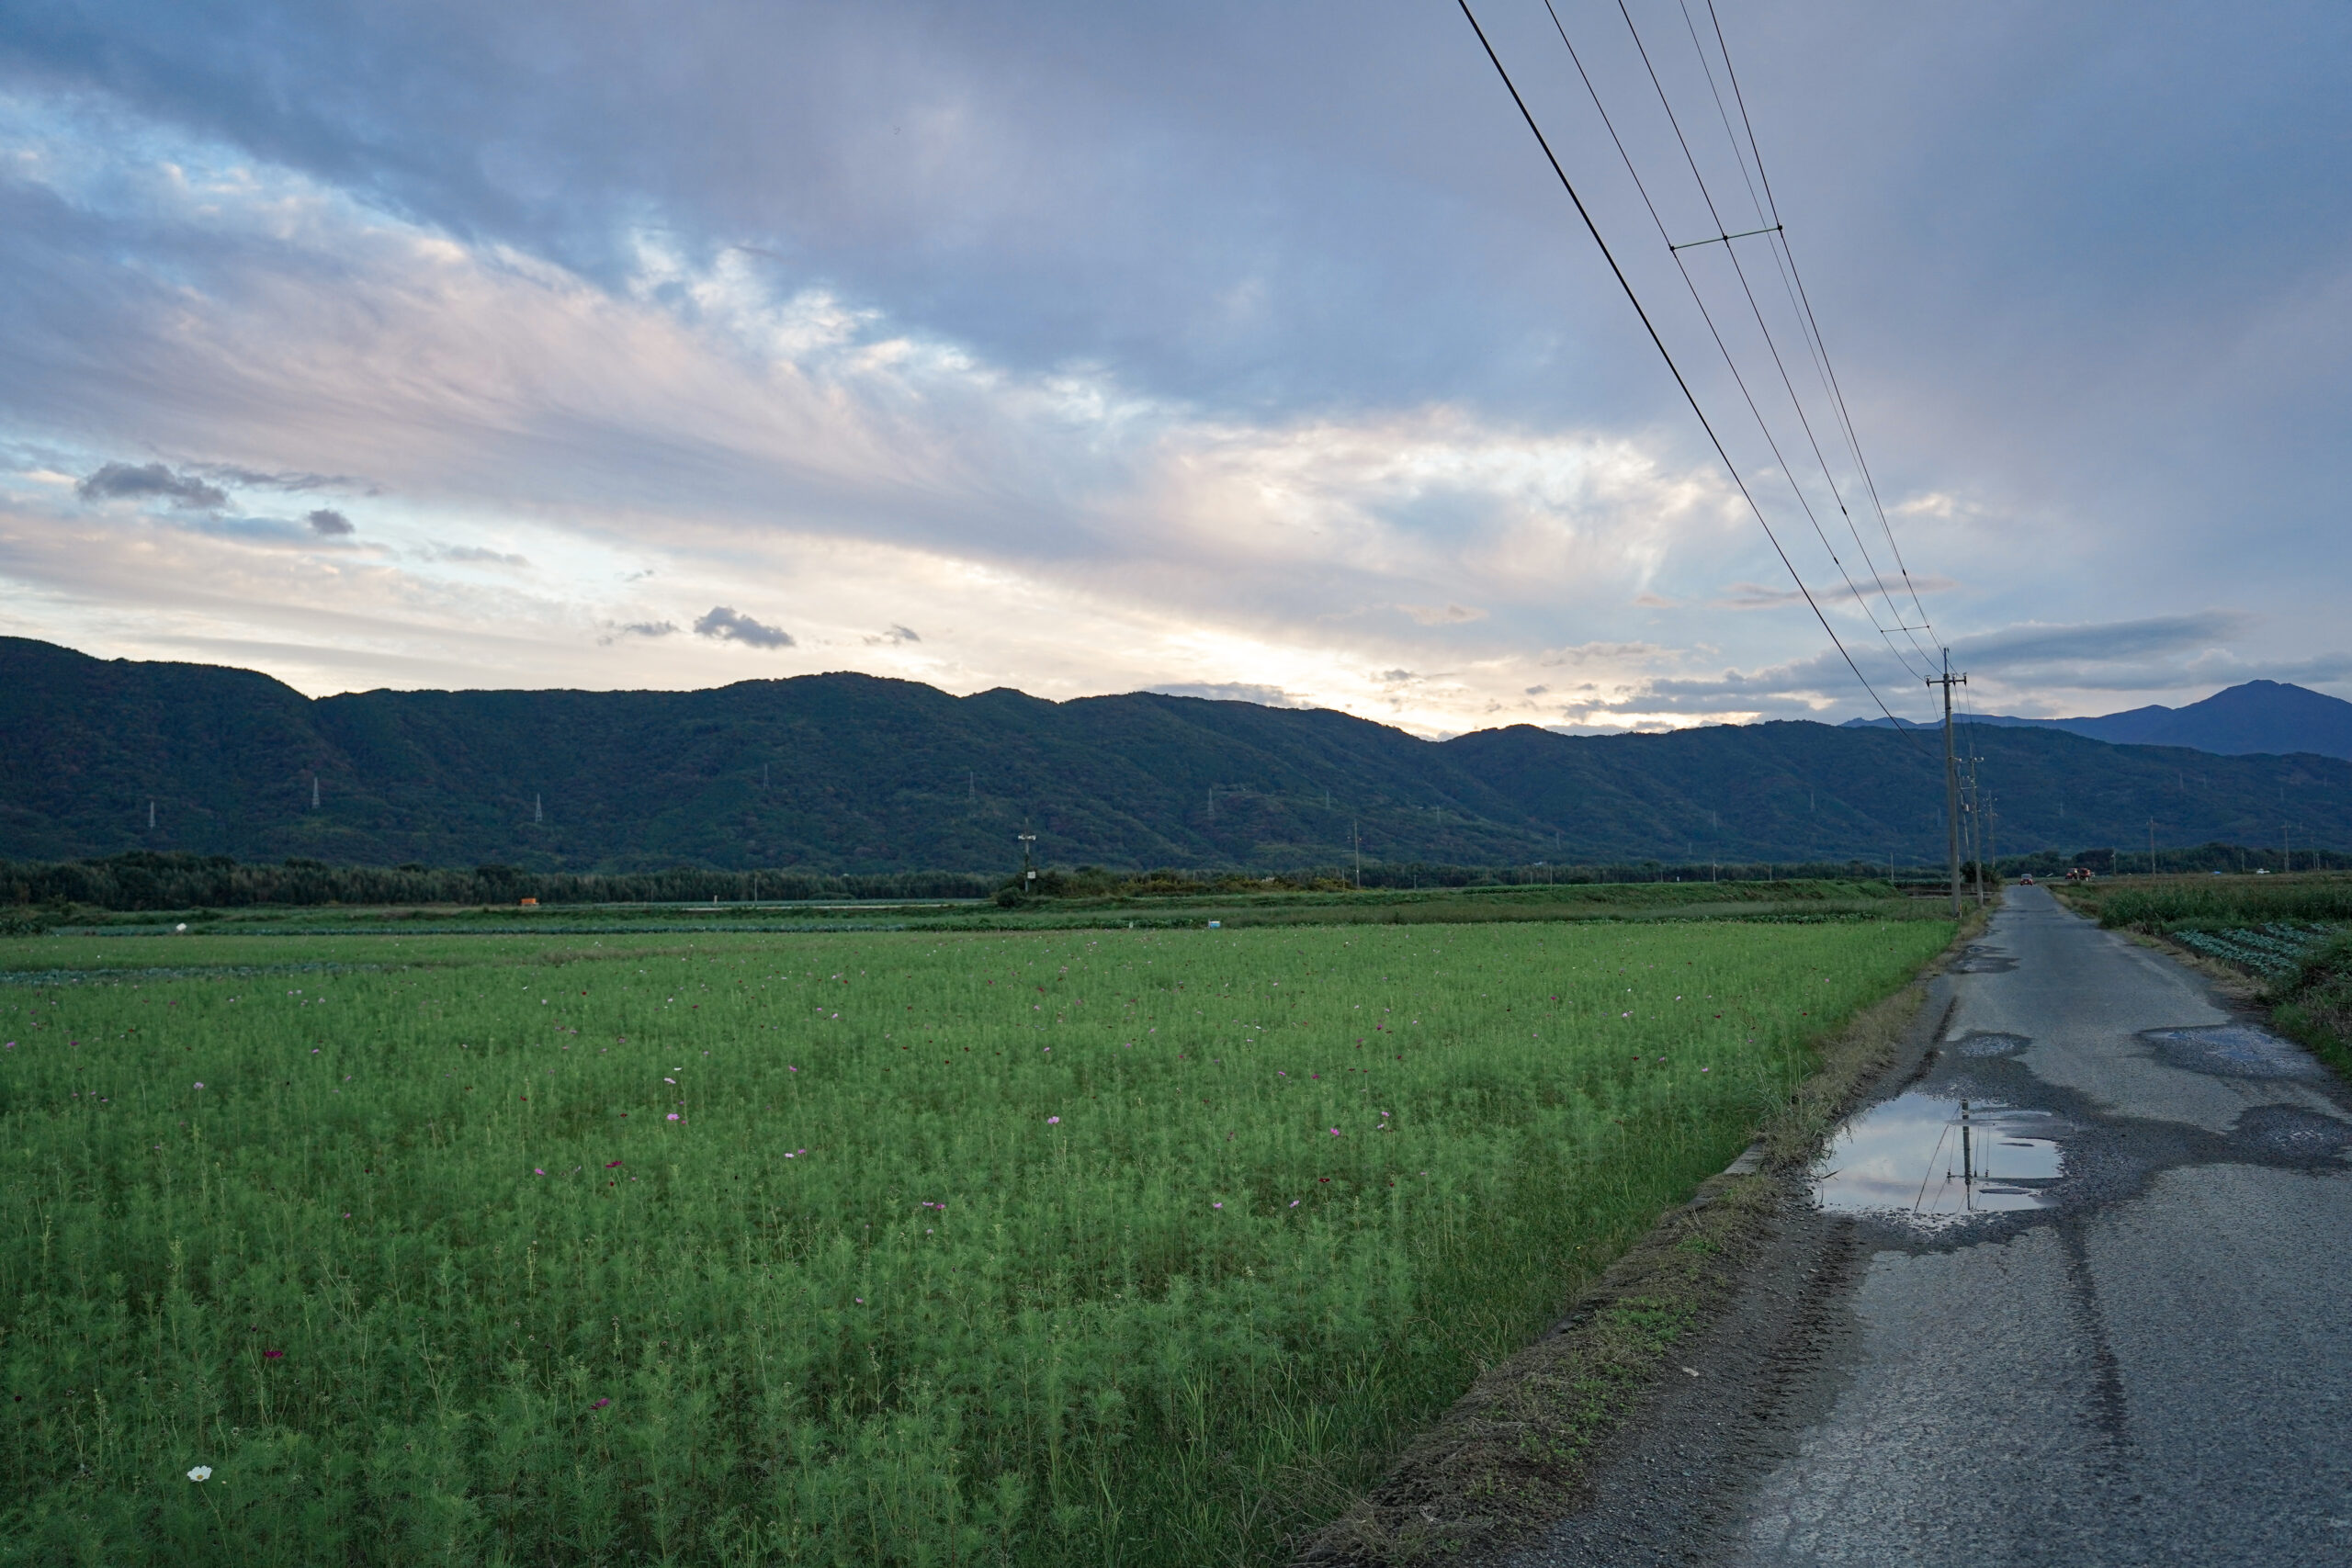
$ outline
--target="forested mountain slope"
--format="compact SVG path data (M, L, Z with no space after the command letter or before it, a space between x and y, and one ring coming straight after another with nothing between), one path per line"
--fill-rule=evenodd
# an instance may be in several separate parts
M373 692L311 700L263 675L230 668L95 659L35 640L0 638L0 857L53 860L144 849L340 862L622 870L680 864L808 867L839 872L996 868L1017 859L1016 832L1035 830L1040 856L1056 864L1295 866L1342 862L1359 833L1368 860L1456 863L1940 858L1942 754L1935 737L1795 722L1586 739L1521 726L1434 742L1347 715L1143 694L1051 703L1002 689L958 698L918 683L835 673L690 692ZM1978 728L1984 787L1997 799L2000 851L2144 844L2154 817L2159 843L2276 842L2285 822L2303 845L2352 845L2352 763L2316 756L2233 758L2170 748L2111 746L2058 730Z

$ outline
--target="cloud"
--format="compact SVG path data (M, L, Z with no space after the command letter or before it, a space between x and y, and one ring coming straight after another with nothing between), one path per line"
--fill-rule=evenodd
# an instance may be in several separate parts
M1733 583L1711 602L1711 607L1738 610L1757 610L1776 608L1804 603L1805 595L1795 588L1781 589L1760 583L1742 581Z
M500 552L483 547L444 547L440 553L440 558L456 562L495 565L526 569L531 564L526 558L518 554Z
M645 621L614 625L607 632L597 639L599 646L610 647L620 639L632 637L651 639L666 637L676 634L679 629L673 622L662 621Z
M889 645L901 645L919 642L922 640L917 633L905 626L893 624L885 633L876 636L869 636L864 639L868 646Z
M2067 625L2021 624L1956 640L1952 645L1955 660L1964 660L1971 666L2013 673L2054 665L2108 664L2201 650L2248 629L2251 618L2240 612L2213 610L2120 622Z
M228 464L200 463L188 465L195 471L239 489L255 489L306 492L359 489L362 482L351 477L308 472L266 471Z
M1488 613L1485 610L1450 603L1440 606L1400 604L1395 606L1421 626L1462 624L1484 620Z
M311 511L305 519L314 533L327 536L348 536L356 531L354 525L345 515L336 510L322 508Z
M297 27L222 28L207 8L31 8L0 43L0 470L17 442L66 476L141 450L226 494L379 488L364 542L310 536L290 497L283 540L157 493L77 512L66 485L1 470L4 630L127 644L152 609L207 590L187 627L277 648L384 649L383 680L418 680L396 648L551 684L707 681L705 637L582 645L649 612L623 575L658 567L664 604L768 603L811 645L964 689L1121 690L1172 671L1451 728L1534 682L1633 715L1873 711L1781 580L1603 273L1556 266L1557 192L1493 149L1498 105L1443 16L1406 6L1374 28L1333 28L1334 8L780 7L516 0L419 30L382 9L330 3ZM2030 615L2056 627L2233 602L2263 618L2201 644L1979 648L1977 698L2088 712L2059 682L2152 692L2237 668L2329 668L2352 534L2331 524L2350 482L2352 200L2327 180L2352 112L2331 71L2351 28L2341 8L2292 0L2260 30L2184 11L2118 74L2093 17L2001 12L1958 35L1906 13L1857 32L1838 12L1783 6L1733 44L1756 114L1827 254L1871 259L1818 280L1871 464L1909 561L1969 581L1936 615L1950 638ZM530 540L535 573L469 570L433 539ZM1604 229L1643 215L1602 162L1578 173ZM2133 195L2159 176L2216 217L2188 234ZM1301 101L1278 65L1329 35L1328 91ZM1781 536L1808 582L1838 582L1801 516ZM1925 696L1880 650L1856 649L1883 690ZM1648 88L1635 62L1596 61L1601 93ZM1891 570L1860 475L1847 489L1874 558ZM872 633L902 618L935 626L920 648ZM1383 669L1459 671L1384 692ZM1760 614L1701 610L1728 582ZM1641 651L1627 640L1664 623L1681 647ZM536 57L551 26L571 45L552 67ZM1560 643L1602 650L1555 671ZM1700 329L1659 321L1678 353Z
M1302 709L1317 706L1312 701L1290 693L1276 685L1236 682L1226 682L1159 684L1144 688L1148 692L1159 694L1193 697L1215 701L1240 702L1275 708Z
M1828 609L1852 604L1856 591L1864 596L1874 615L1884 609L1899 609L1911 595L1947 591L1959 586L1953 579L1939 574L1922 572L1905 577L1857 575L1850 591L1842 576L1814 583L1814 599ZM1738 610L1772 609L1806 603L1805 593L1792 586L1785 588L1751 581L1738 581L1719 592L1710 607Z
M763 649L786 649L796 645L796 639L787 632L763 624L728 606L718 605L695 620L692 626L695 635L719 640L730 640Z
M226 492L191 475L175 473L160 462L136 466L109 461L79 481L76 492L85 500L156 497L166 500L176 508L212 509L227 503Z

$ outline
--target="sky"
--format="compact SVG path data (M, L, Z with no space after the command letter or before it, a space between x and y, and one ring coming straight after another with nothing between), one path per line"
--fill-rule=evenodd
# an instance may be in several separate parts
M2352 696L2352 526L2351 10L2343 7L1555 0L1474 0L1474 10L1610 251L1597 247L1457 5L885 5L0 0L0 632L116 656L254 667L313 694L381 687L692 688L837 670L1059 698L1143 689L1340 709L1434 736L1520 722L1585 731L1932 710L1924 674L1947 646L1974 711L2052 716L2189 701L2256 676ZM1624 289L1630 287L1706 418L1695 414Z

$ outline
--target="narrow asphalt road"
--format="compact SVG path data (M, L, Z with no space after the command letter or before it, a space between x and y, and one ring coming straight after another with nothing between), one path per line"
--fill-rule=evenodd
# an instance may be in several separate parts
M1697 1562L1751 1568L1807 1564L2352 1564L2352 1096L2309 1055L2263 1031L2186 968L2065 912L2044 889L2015 888L1984 936L1938 986L1887 1104L1864 1124L1898 1131L1840 1146L1859 1208L1818 1207L1799 1192L1726 1317L1703 1337L1594 1488L1591 1506L1510 1560L1521 1565ZM1946 1111L2008 1109L1971 1134L1973 1154L1996 1159L1995 1179L1971 1185ZM1898 1113L1908 1108L1921 1132L1906 1145Z

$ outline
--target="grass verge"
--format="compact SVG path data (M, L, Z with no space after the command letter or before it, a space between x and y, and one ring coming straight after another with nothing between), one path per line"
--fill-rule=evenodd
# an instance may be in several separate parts
M1543 1337L1487 1371L1436 1424L1408 1443L1383 1481L1302 1547L1299 1568L1399 1568L1521 1540L1583 1505L1593 1472L1677 1347L1694 1336L1728 1300L1747 1262L1763 1244L1783 1196L1785 1174L1810 1164L1842 1115L1894 1058L1897 1045L1926 1000L1928 979L1985 929L1985 912L1971 911L1948 947L1906 986L1853 1016L1840 1032L1814 1043L1818 1066L1760 1130L1756 1156L1702 1183L1690 1201L1668 1212L1577 1297L1568 1313Z

